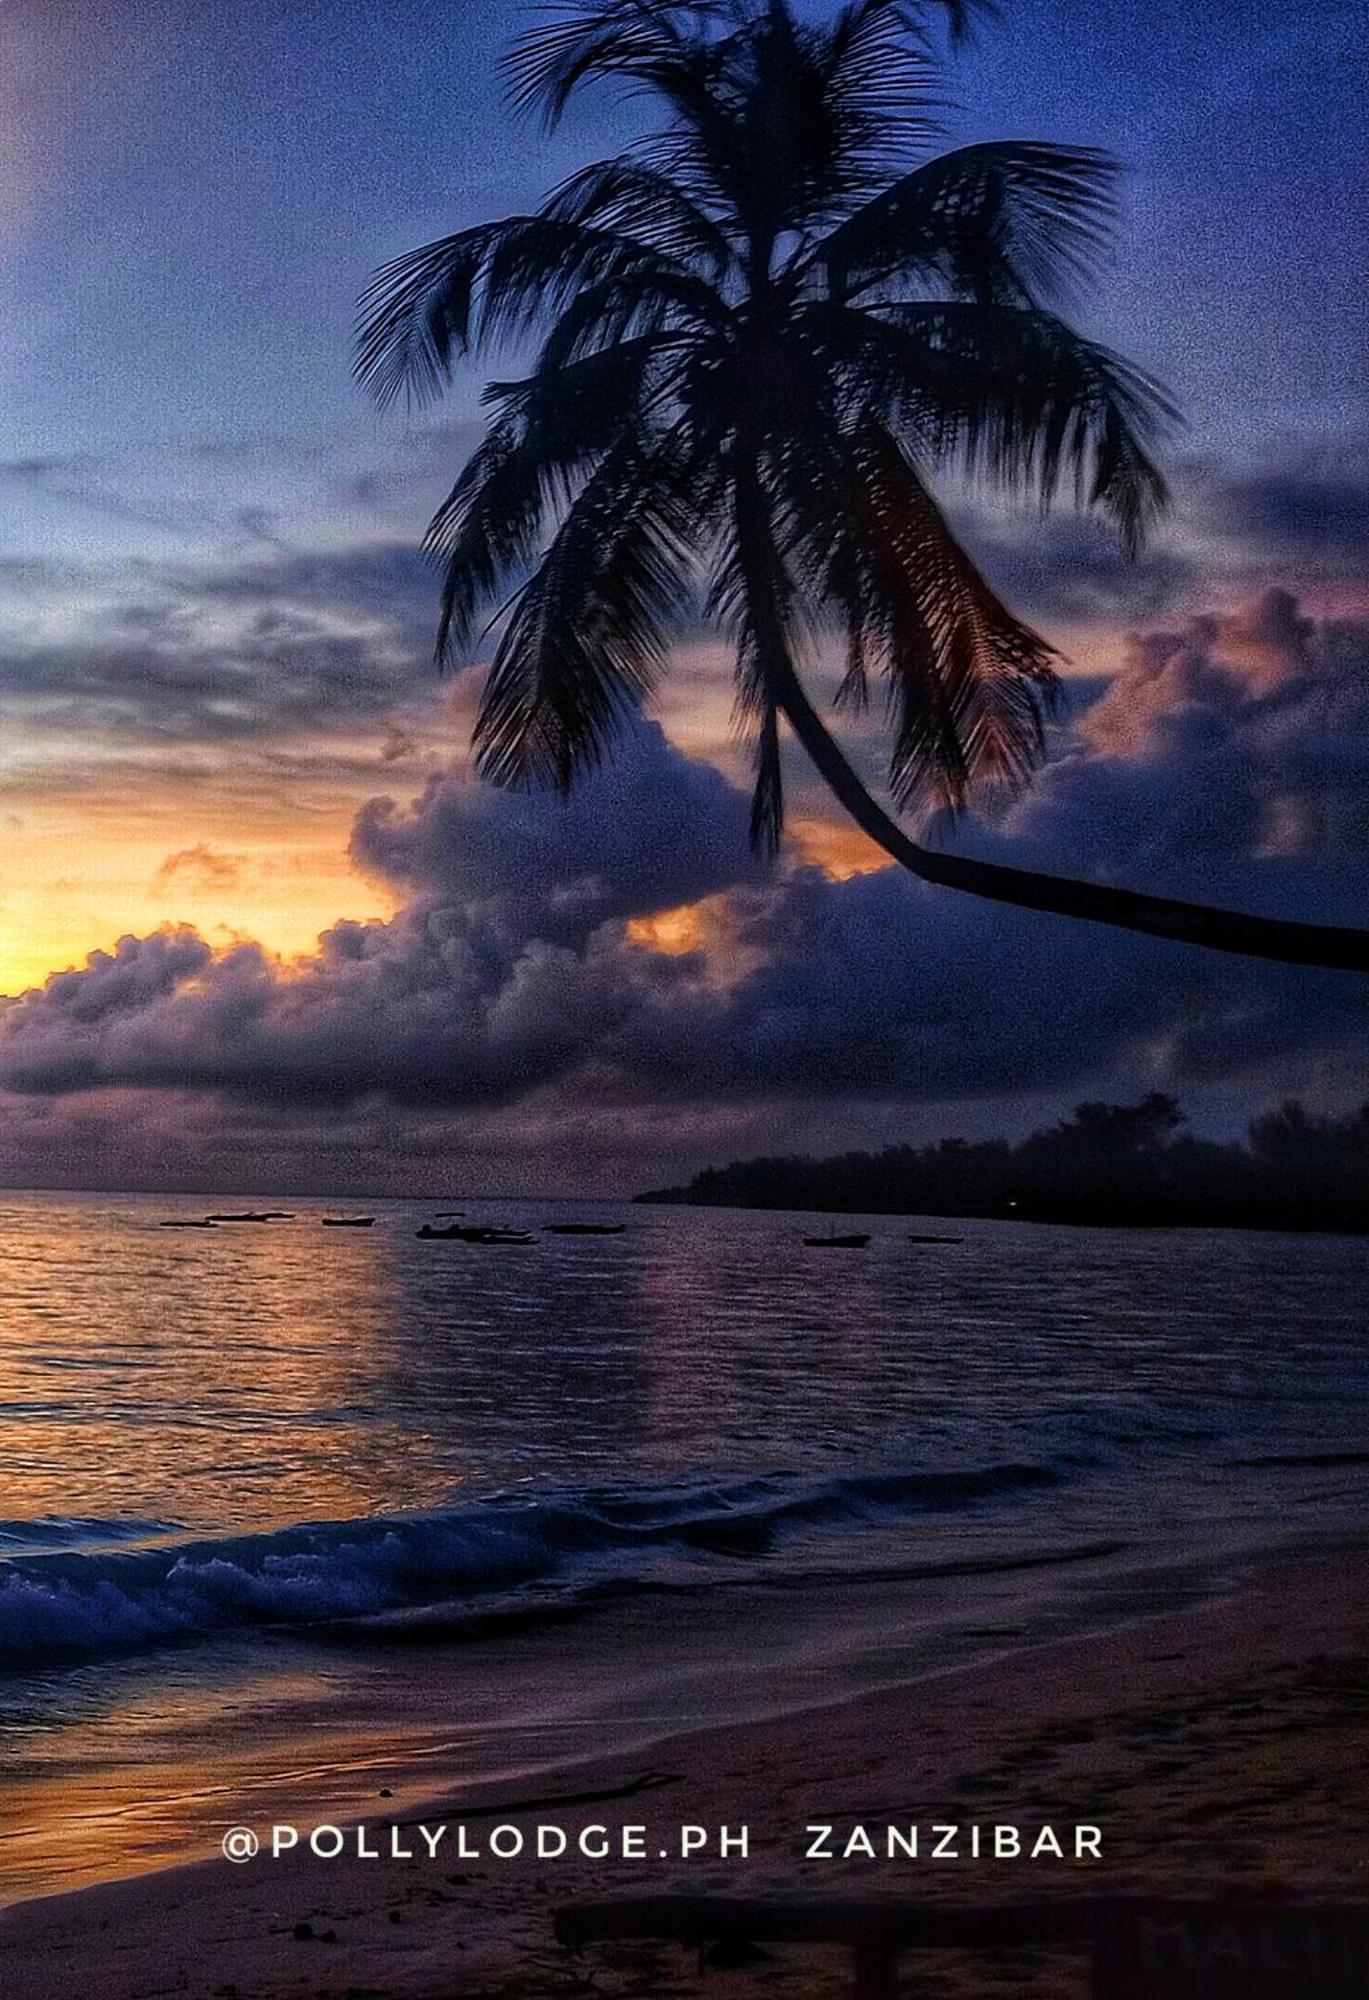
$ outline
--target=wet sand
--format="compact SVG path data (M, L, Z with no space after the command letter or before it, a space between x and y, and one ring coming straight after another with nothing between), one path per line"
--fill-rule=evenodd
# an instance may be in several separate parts
M371 1845L412 1849L412 1858L356 1858L354 1831L337 1861L297 1853L231 1866L221 1858L17 1906L0 1917L8 2000L54 2000L78 1991L120 2000L184 1993L242 2000L379 1996L622 1994L823 1996L849 1990L849 1963L834 1951L773 1947L745 1967L701 1969L695 1952L654 1944L603 1945L574 1957L553 1941L553 1911L564 1903L670 1890L754 1896L853 1895L972 1901L1133 1890L1369 1897L1369 1853L1361 1837L1369 1798L1369 1554L1263 1569L1229 1596L1093 1636L1062 1639L825 1707L688 1735L528 1781L475 1789L418 1811L377 1798L366 1825ZM919 1965L919 1994L1082 1994L1082 1966L1067 1952L967 1966L947 1956ZM969 1859L970 1827L1016 1826L1028 1845L1046 1824L1071 1858L1076 1825L1100 1829L1102 1858ZM561 1829L572 1851L566 1858L498 1859L489 1848L542 1825ZM616 1848L629 1827L643 1826L644 1858L584 1858L573 1851L587 1827ZM858 1825L878 1857L806 1859L808 1825L831 1826L823 1846L838 1856ZM749 1829L748 1858L718 1857L717 1828ZM682 1862L678 1829L687 1824L711 1830L708 1851ZM904 1839L921 1828L920 1858L886 1858L886 1827ZM956 1859L928 1853L932 1825L957 1827ZM419 1826L448 1828L430 1857ZM459 1822L471 1854L456 1852Z

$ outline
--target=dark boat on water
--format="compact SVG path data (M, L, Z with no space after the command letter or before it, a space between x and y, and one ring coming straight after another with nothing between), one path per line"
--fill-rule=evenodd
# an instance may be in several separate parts
M160 1223L160 1227L178 1229L211 1229L215 1226L213 1220L209 1218L177 1218L164 1220Z
M376 1219L374 1216L356 1216L354 1217L325 1217L321 1219L322 1226L338 1228L367 1228L373 1226Z
M927 1234L910 1234L908 1239L911 1243L926 1245L957 1245L963 1243L964 1237L953 1235Z
M624 1233L625 1225L570 1222L545 1225L546 1232L563 1236L614 1236Z
M443 1229L425 1223L414 1233L419 1240L455 1240L480 1245L531 1245L537 1240L531 1233L490 1227L451 1225Z
M246 1211L236 1212L213 1213L204 1218L208 1224L258 1224L278 1220L294 1219L292 1212L278 1211Z
M824 1236L808 1236L803 1239L806 1247L814 1247L856 1249L866 1247L870 1240L869 1234L853 1233Z

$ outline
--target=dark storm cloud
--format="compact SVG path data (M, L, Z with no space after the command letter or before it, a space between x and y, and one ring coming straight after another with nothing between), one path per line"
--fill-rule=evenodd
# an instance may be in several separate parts
M478 787L452 774L433 779L410 809L381 798L364 807L356 823L350 852L360 866L426 905L497 911L501 927L576 943L607 922L648 915L699 900L761 873L748 848L749 803L720 773L673 750L657 724L636 726L628 749L565 799Z
M379 721L405 701L441 687L430 656L435 581L420 556L400 545L380 544L335 552L284 552L234 566L189 570L144 566L123 575L115 594L101 578L51 578L47 616L0 653L0 697L20 716L28 735L79 729L83 742L98 746L221 746L236 739L281 740L303 733L316 737Z
M110 483L97 456L80 452L67 457L30 455L0 460L0 487L26 488L110 522L175 532L183 525L173 513L137 502Z
M318 957L288 979L253 945L237 947L168 990L142 961L164 943L160 938L125 938L107 960L71 977L84 981L85 1014L49 1000L50 988L10 1004L0 1074L14 1091L55 1095L115 1087L209 1090L269 1103L349 1103L376 1093L408 1105L504 1102L572 1070L640 999L640 985L659 969L634 963L610 940L591 940L578 952L538 938L518 938L454 912L408 911L390 924L340 925L324 935ZM173 933L173 942L191 959L200 941Z
M700 977L695 964L639 950L624 940L620 921L707 897L756 873L746 845L747 802L711 768L679 757L656 727L643 725L626 757L594 778L571 802L493 793L449 781L433 784L408 814L379 800L358 821L357 847L372 868L417 893L392 923L339 924L324 935L317 955L286 976L253 944L214 959L192 930L122 940L116 951L9 1004L0 1020L0 1079L12 1090L53 1094L123 1086L220 1090L271 1101L348 1100L379 1092L406 1104L504 1102L587 1061L633 1014Z
M996 588L1016 608L1048 631L1054 622L1111 623L1156 617L1182 596L1195 580L1195 564L1166 526L1138 556L1130 558L1111 532L1098 520L1070 513L1007 517L975 508L960 511L956 523L968 548Z
M923 889L888 871L834 884L811 875L794 878L755 921L773 953L753 974L724 992L694 988L669 997L668 1009L637 1010L615 1055L620 1066L652 1089L698 1099L754 1094L812 1099L929 1101L1029 1093L1128 1073L1180 1087L1187 1081L1252 1073L1276 1056L1334 1050L1363 1037L1369 1022L1361 982L1327 977L1313 997L1308 976L1226 962L1197 971L1184 950L1117 933L1105 940L1094 930Z
M1272 573L1300 588L1330 584L1362 589L1369 553L1369 445L1353 439L1332 451L1291 446L1240 466L1179 455L1169 465L1172 506L1134 560L1099 519L1063 510L1042 516L969 505L956 510L957 525L986 572L1010 601L1048 630L1054 622L1100 624L1150 622L1224 583L1246 592Z
M433 782L410 809L374 801L356 823L356 856L411 898L393 922L336 925L314 957L285 972L252 945L214 957L192 931L134 939L8 1006L0 1020L0 1079L10 1091L43 1098L121 1090L218 1093L243 1108L299 1106L348 1121L384 1102L434 1116L537 1112L551 1126L674 1104L683 1128L711 1104L922 1101L1039 1091L1119 1075L1172 1085L1275 1074L1281 1061L1354 1063L1369 1021L1361 980L1210 955L932 890L892 869L838 883L809 868L764 872L747 857L743 795L643 725L622 757L572 799L495 793L451 777ZM1369 770L1364 632L1316 625L1274 591L1243 613L1135 636L1126 673L1083 717L1029 799L1007 822L966 835L981 852L1317 918L1361 914ZM699 949L668 955L625 928L628 920L712 898Z
M408 541L352 544L332 551L272 544L275 553L258 561L178 573L173 579L188 602L272 606L297 613L348 617L384 622L421 657L432 652L437 600L437 582L432 565Z
M432 659L438 581L406 530L403 537L328 548L293 546L280 538L277 518L258 509L250 523L250 546L231 559L193 563L140 562L101 572L16 556L0 560L0 587L15 607L0 664L0 695L30 743L54 732L68 742L76 731L93 752L258 745L329 741L358 726L388 726L406 703L439 699L444 683ZM1192 459L1175 465L1175 511L1133 563L1098 522L1065 511L1045 517L1008 515L976 503L956 511L963 534L996 585L1048 634L1059 625L1151 624L1194 602L1199 547L1204 579L1231 588L1273 571L1318 587L1362 576L1369 507L1369 451L1354 446L1335 456L1287 451L1237 473ZM469 441L467 425L425 432L420 445L450 473ZM10 473L44 473L49 461L13 462Z
M1243 475L1211 475L1198 488L1212 524L1246 550L1253 561L1279 565L1288 571L1291 565L1309 565L1362 576L1369 553L1369 446L1351 445L1329 453L1323 450L1301 452L1282 464L1270 464Z
M114 954L101 951L90 954L85 969L52 975L43 989L42 1004L46 1019L59 1036L68 1028L79 1038L80 1031L145 1013L150 1006L176 992L186 980L201 976L211 964L211 950L192 929L161 931L144 939L124 939Z

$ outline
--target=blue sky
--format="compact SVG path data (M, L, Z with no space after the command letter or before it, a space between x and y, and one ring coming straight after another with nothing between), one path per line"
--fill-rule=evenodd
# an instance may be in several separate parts
M19 0L6 9L4 31L62 65L31 230L7 269L10 356L1 428L10 454L145 453L157 445L327 434L369 421L347 377L346 352L357 287L375 262L433 233L525 205L577 160L611 150L633 118L601 98L579 108L555 141L505 115L495 65L520 10L511 6L249 0L115 8L77 0L56 28L52 9ZM1094 322L1176 385L1198 448L1252 449L1275 432L1319 429L1343 419L1358 385L1364 333L1353 242L1363 223L1358 75L1365 19L1359 6L1329 4L1307 12L1260 4L1122 6L1114 0L1012 0L955 69L956 136L1053 136L1109 146L1132 169L1119 263L1097 300Z

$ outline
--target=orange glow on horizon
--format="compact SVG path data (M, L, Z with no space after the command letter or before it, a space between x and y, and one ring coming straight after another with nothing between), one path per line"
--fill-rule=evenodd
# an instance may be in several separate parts
M172 806L128 802L122 831L110 824L109 810L45 802L9 815L0 840L0 993L12 995L41 984L54 973L84 965L91 950L110 949L121 935L150 933L167 926L192 925L216 949L247 938L286 960L315 951L319 934L344 917L360 921L393 916L401 899L358 874L346 853L355 802L345 799L336 811L302 827L287 814L245 831L240 820L212 811L176 820Z

